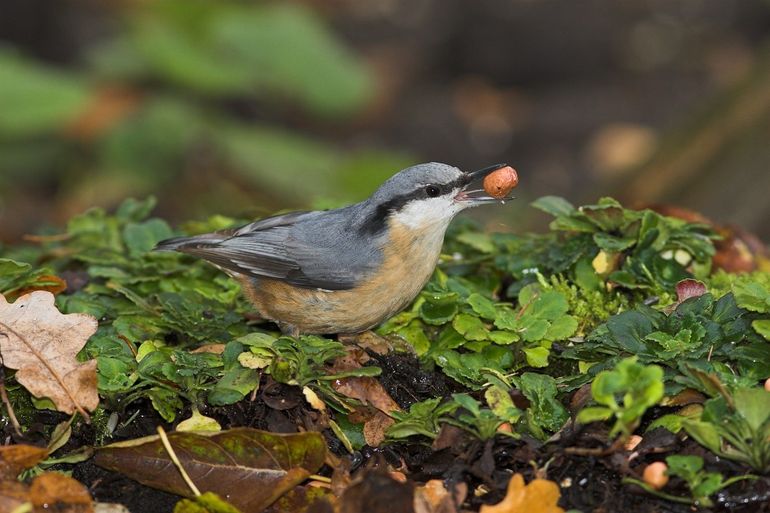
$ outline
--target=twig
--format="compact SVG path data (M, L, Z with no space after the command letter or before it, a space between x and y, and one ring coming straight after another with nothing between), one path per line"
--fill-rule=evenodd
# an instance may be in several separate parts
M202 494L201 493L189 476L181 463L172 447L165 431L162 426L158 426L157 429L161 440L170 458L177 468L186 484L197 498Z
M9 418L16 434L20 437L22 436L21 427L15 415L14 411L7 395L5 384L5 375L2 358L0 354L0 397L7 410Z
M590 456L601 457L613 454L622 448L625 443L625 437L620 437L614 441L613 444L606 448L595 448L573 447L564 448L564 452L568 454L583 456Z

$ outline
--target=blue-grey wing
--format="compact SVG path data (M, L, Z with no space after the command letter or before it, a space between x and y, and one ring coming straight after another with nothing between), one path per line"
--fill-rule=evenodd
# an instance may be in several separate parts
M351 289L368 276L378 266L379 252L368 247L360 252L354 235L345 226L348 217L336 211L324 212L298 212L269 218L255 222L240 228L230 235L214 241L210 235L181 239L171 245L161 243L161 249L175 249L204 258L224 269L244 275L282 280L300 287L339 290Z

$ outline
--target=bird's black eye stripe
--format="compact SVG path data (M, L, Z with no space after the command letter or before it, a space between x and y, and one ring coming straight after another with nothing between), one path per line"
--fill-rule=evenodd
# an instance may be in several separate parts
M464 173L459 177L451 182L443 184L433 184L423 185L416 189L393 198L377 206L375 211L363 224L361 230L363 233L370 234L380 233L386 226L386 222L389 215L402 209L411 201L431 197L436 197L450 193L456 189L464 187L470 183L472 178L469 173ZM434 186L438 190L438 194L432 195ZM430 192L427 190L431 188Z
M438 186L434 185L427 185L425 188L425 192L427 196L433 198L437 197L441 194L441 190Z

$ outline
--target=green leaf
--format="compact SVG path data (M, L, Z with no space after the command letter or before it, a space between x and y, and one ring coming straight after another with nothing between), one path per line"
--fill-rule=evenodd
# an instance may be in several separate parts
M569 418L569 414L566 408L556 399L558 391L556 385L556 380L550 376L536 373L526 372L514 379L515 384L530 401L531 405L527 410L527 419L531 430L542 439L542 431L555 432L559 430Z
M131 42L149 67L155 74L182 87L213 95L253 94L298 102L314 113L326 116L346 114L362 106L370 96L371 86L368 74L349 51L337 41L319 17L312 11L300 5L207 5L199 2L192 7L189 2L165 2L154 9L153 17L134 24Z
M603 250L610 253L617 253L628 249L637 243L637 239L634 237L619 237L602 232L598 232L593 235L593 238L598 247Z
M241 400L254 390L259 385L260 375L256 370L245 368L238 364L227 370L222 377L211 390L208 395L208 402L213 405L218 406L233 404Z
M761 313L770 313L770 278L760 279L757 277L750 279L737 280L733 285L733 292L739 306L751 311Z
M566 315L554 319L543 338L550 341L556 341L565 340L574 335L578 327L578 322L576 318L572 316Z
M472 340L479 341L488 340L489 336L489 332L485 325L479 318L469 314L461 313L452 320L452 325L458 333L464 336L466 340Z
M455 293L442 293L438 294L426 295L426 300L421 306L419 312L421 317L426 323L436 325L444 324L451 321L457 313L459 309L458 300L458 295Z
M489 234L473 231L466 231L457 236L458 241L482 253L490 254L495 252L496 249Z
M689 435L693 437L696 441L713 452L720 454L722 446L721 439L717 428L713 423L687 419L683 422L683 426Z
M666 457L666 462L669 468L667 473L670 475L675 475L681 477L689 482L693 480L698 472L700 472L703 468L703 458L699 456L685 455L674 455Z
M528 348L521 349L524 353L529 366L537 368L543 368L548 366L548 359L550 352L549 348L541 347L534 347Z
M217 495L211 492L206 492L191 499L181 499L174 507L173 513L241 513L241 511L230 504Z
M496 416L514 425L519 419L522 413L514 404L508 391L502 387L493 385L485 391L485 399L487 403Z
M423 330L420 321L413 321L396 331L397 335L403 338L414 348L415 352L418 356L421 356L428 352L430 348L430 341Z
M759 320L755 320L752 322L752 326L756 332L763 336L765 339L770 340L770 319L761 319Z
M586 407L579 411L576 419L579 423L583 423L585 424L598 421L604 421L608 420L612 417L613 413L611 409L604 407Z
M123 232L123 238L126 245L132 255L136 256L152 250L158 242L172 236L173 232L166 222L160 219L153 219L140 223L130 222L125 225Z
M646 345L644 341L647 335L654 331L658 324L658 317L654 315L648 310L642 311L636 310L621 313L610 318L607 323L607 327L614 341L623 349L631 354L637 354L646 352Z
M176 419L177 412L183 408L183 404L180 397L177 393L167 389L161 388L152 388L146 393L151 401L153 408L168 422L172 422ZM144 361L148 359L146 357Z
M602 198L597 205L589 205L580 207L579 211L593 224L605 232L614 232L642 215L636 211L624 210L616 200L609 198Z
M7 49L0 49L0 125L0 136L16 138L32 137L61 130L69 123L73 122L80 113L84 112L90 99L91 94L84 80L72 75L33 61L16 54Z
M745 388L741 387L736 390L733 395L736 412L744 418L752 430L756 432L767 422L770 417L770 393L762 388Z
M473 293L468 296L467 301L468 303L478 315L486 319L493 320L496 318L497 312L494 302L481 294Z
M544 196L531 203L532 206L555 217L569 216L577 211L573 205L563 198L555 196Z

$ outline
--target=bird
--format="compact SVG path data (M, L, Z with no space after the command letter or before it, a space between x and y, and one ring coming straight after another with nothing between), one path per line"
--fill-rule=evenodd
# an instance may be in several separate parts
M345 207L322 211L297 211L265 218L234 229L186 237L171 238L158 243L155 249L161 251L177 251L205 259L238 280L244 293L253 304L261 317L276 323L283 333L291 336L332 334L353 335L370 330L408 306L428 282L439 260L446 230L454 216L467 208L512 198L488 195L484 189L484 178L501 168L514 171L505 164L498 164L473 172L466 172L447 164L432 162L408 167L391 176L365 200Z

